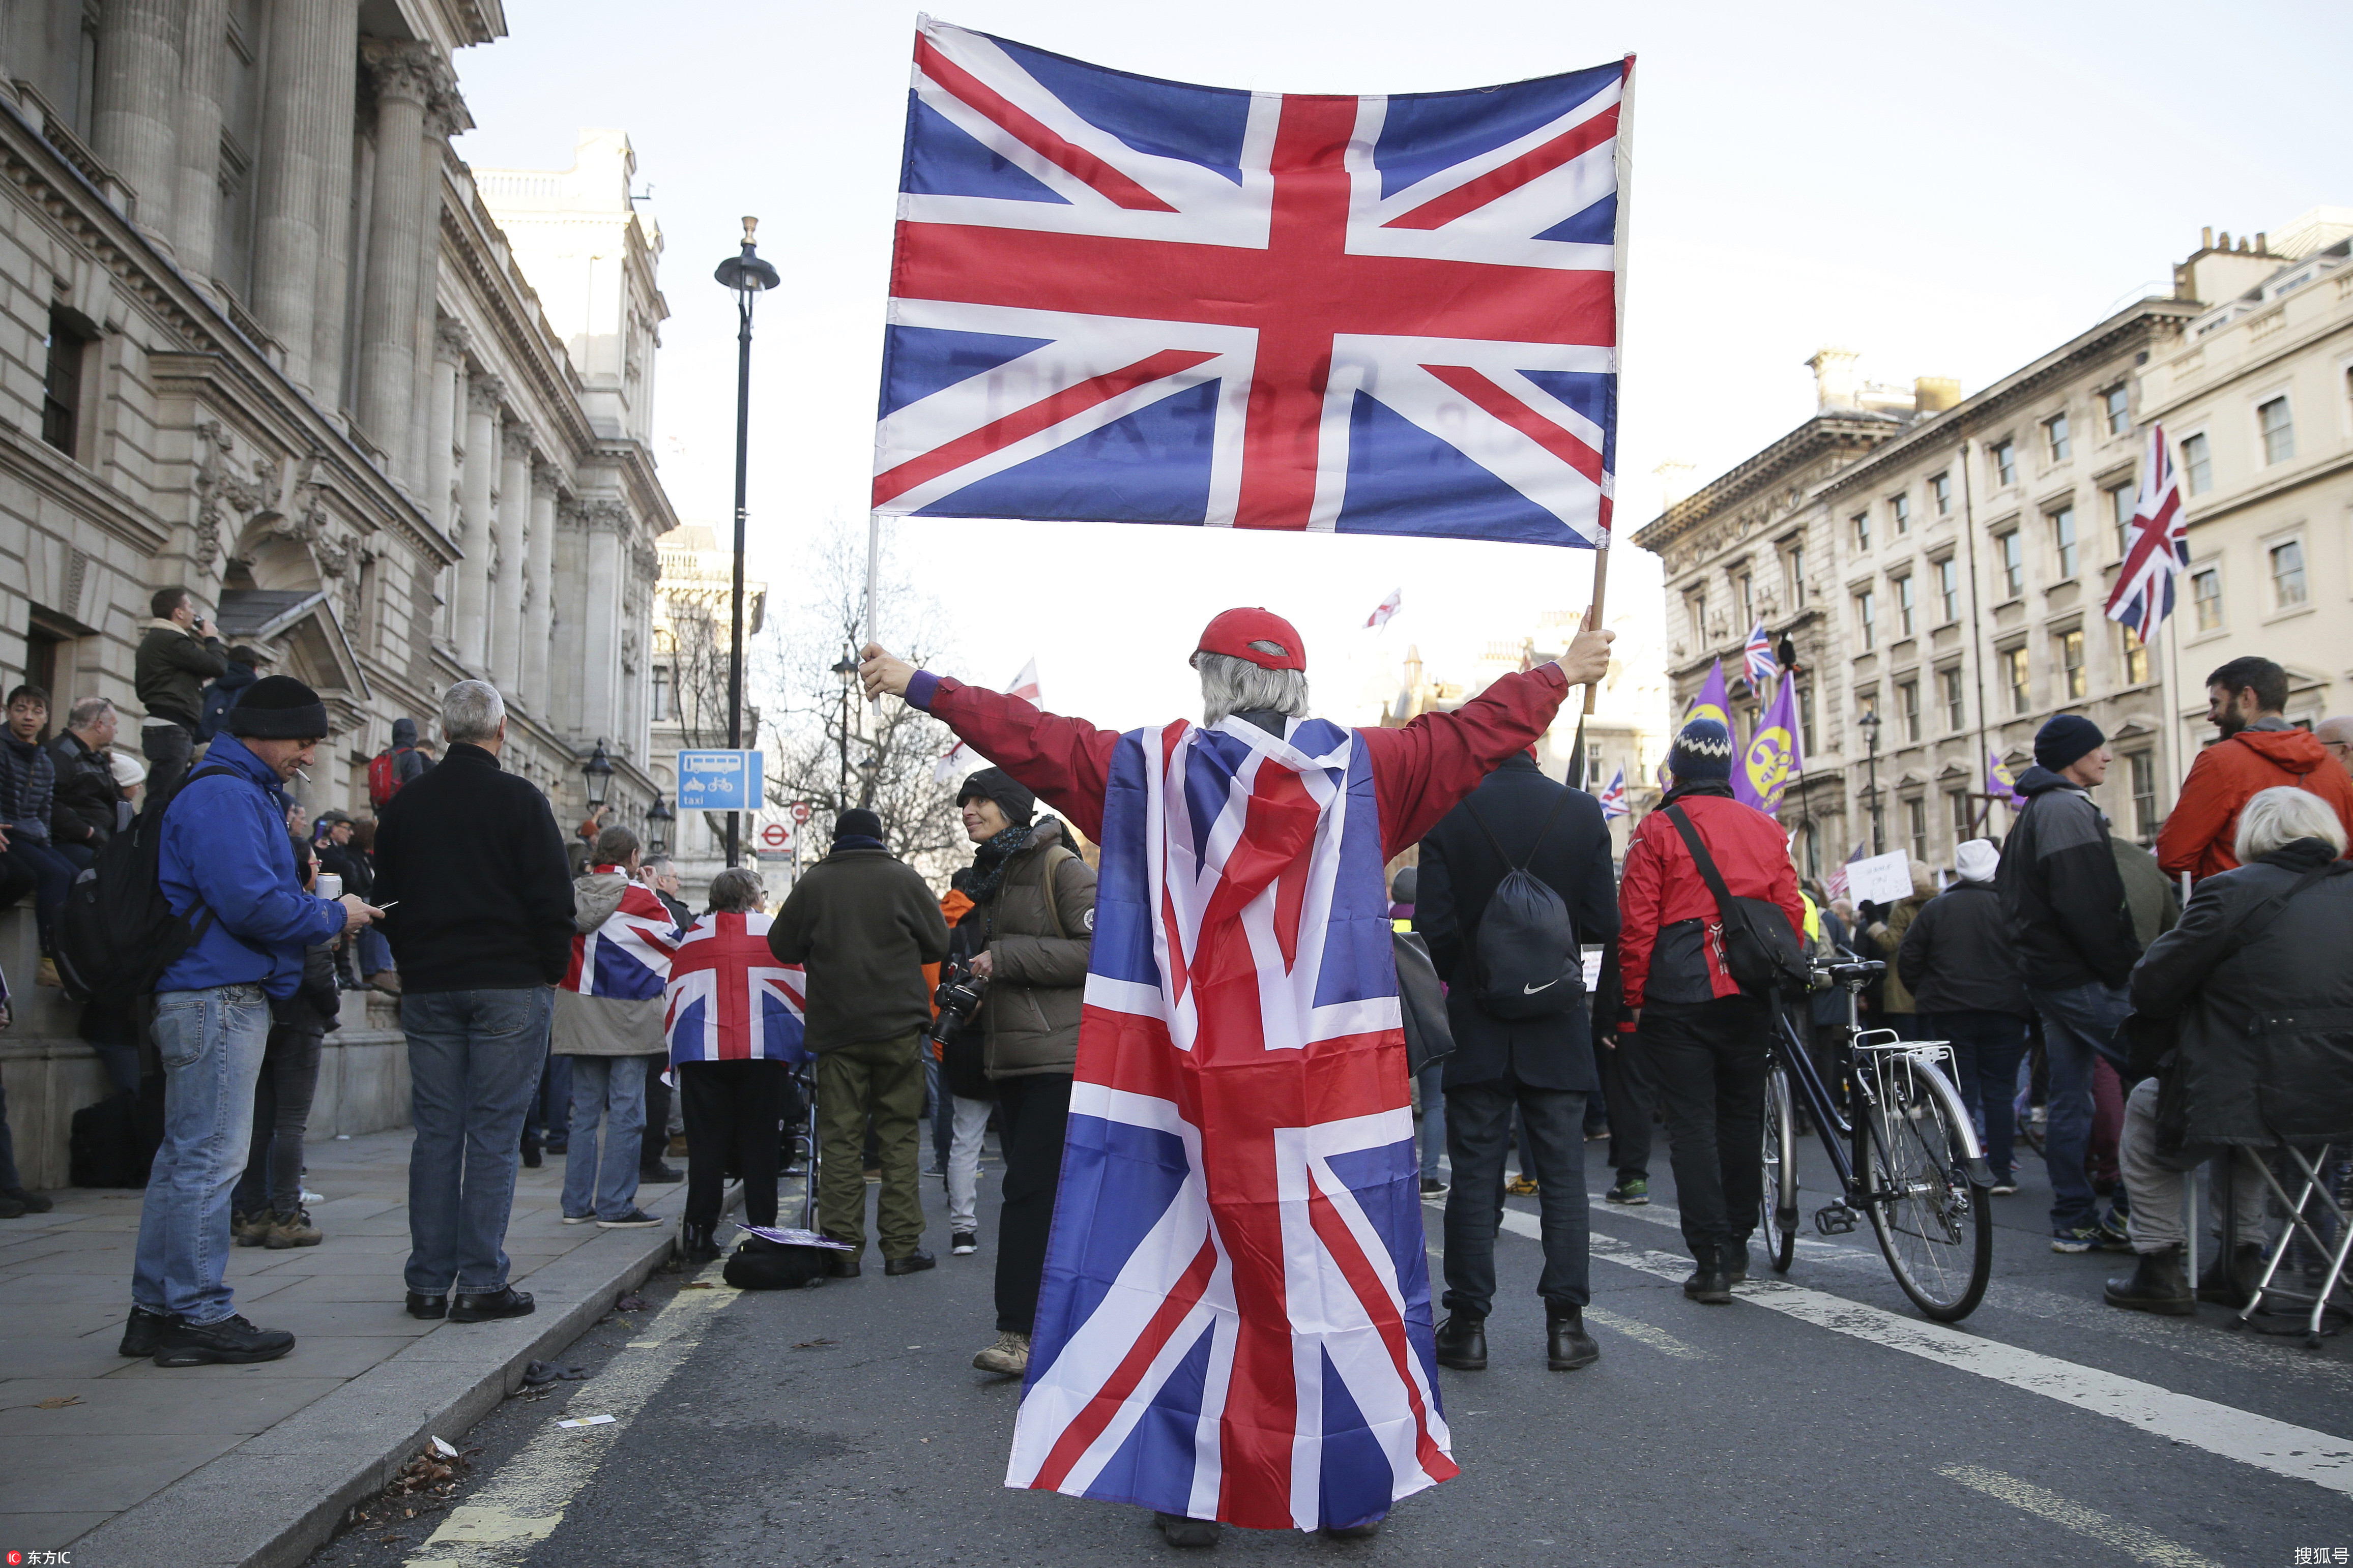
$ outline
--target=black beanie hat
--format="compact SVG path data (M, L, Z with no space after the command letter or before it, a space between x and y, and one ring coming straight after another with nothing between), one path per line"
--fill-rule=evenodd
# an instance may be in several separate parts
M225 717L224 725L231 734L242 738L280 739L323 739L331 733L326 710L318 695L305 684L290 676L269 676L258 680L246 689Z
M2058 773L2105 743L2105 736L2096 724L2082 715L2060 714L2048 721L2036 734L2033 749L2036 763L2050 772Z
M834 840L838 843L848 837L861 837L880 841L882 834L882 825L878 814L867 808L850 808L839 813L834 825Z
M1020 784L1000 768L991 767L973 773L964 783L955 801L959 807L976 795L996 802L1012 826L1027 826L1035 816L1036 798L1033 793Z

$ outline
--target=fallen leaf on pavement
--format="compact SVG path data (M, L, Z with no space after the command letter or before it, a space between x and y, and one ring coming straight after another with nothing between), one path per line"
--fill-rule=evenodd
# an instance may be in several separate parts
M63 1395L37 1402L34 1407L40 1409L56 1409L74 1405L82 1403L80 1395Z

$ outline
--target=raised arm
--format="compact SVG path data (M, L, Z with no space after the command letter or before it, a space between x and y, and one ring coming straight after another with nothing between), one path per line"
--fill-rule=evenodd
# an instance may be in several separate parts
M920 670L870 643L861 670L869 698L893 694L940 720L956 735L1062 814L1089 839L1100 839L1108 775L1119 734L1080 721L1046 713L1023 700Z

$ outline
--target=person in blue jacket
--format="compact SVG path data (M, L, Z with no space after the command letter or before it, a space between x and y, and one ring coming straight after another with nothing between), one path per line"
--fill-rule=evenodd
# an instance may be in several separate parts
M124 1355L152 1355L159 1367L274 1360L293 1348L291 1333L258 1328L237 1313L223 1275L231 1243L230 1200L248 1152L255 1091L271 1020L269 1002L291 996L302 979L305 950L366 925L381 912L355 895L331 901L304 893L298 880L282 785L310 763L329 726L324 707L312 689L288 676L256 681L229 712L203 764L186 778L165 808L159 847L159 883L173 910L199 930L197 939L157 980L153 1031L166 1077L165 1125L143 1201Z

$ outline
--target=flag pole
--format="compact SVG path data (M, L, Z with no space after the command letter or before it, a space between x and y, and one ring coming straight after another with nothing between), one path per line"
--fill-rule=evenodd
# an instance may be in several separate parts
M1622 383L1627 271L1627 247L1630 229L1635 57L1630 53L1624 59L1617 134L1613 142L1613 174L1617 203L1613 240L1613 375ZM1600 520L1590 605L1580 631L1603 629L1611 530L1611 495L1606 494L1600 499ZM1590 780L1585 747L1586 721L1596 713L1599 681L1588 682L1572 746L1579 788Z

